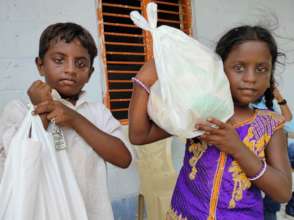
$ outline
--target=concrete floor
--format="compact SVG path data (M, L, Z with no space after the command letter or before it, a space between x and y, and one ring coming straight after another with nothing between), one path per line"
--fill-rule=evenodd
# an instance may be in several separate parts
M277 220L294 220L294 217L287 215L286 216L285 209L285 205L282 205L280 212L277 214Z

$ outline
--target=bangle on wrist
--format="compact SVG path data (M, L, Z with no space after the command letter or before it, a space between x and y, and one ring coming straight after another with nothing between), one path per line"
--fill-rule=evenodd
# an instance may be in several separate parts
M150 89L140 80L138 78L132 77L132 81L137 84L142 88L149 94L150 94Z
M287 103L286 99L281 100L283 101L278 102L279 105L286 105Z
M248 178L250 181L254 181L262 177L264 174L267 168L267 164L264 158L262 161L261 159L262 165L262 166L260 170L256 175L252 177L248 177Z

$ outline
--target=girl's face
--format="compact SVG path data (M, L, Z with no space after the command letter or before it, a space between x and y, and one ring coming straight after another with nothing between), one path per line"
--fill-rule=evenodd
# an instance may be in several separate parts
M37 58L37 66L39 71L42 76L44 76L47 83L50 87L56 89L63 98L73 98L79 95L83 87L88 81L93 70L90 63L90 57L88 52L81 44L79 40L75 39L69 43L62 40L56 43L52 43L46 53L43 59Z
M272 57L269 49L266 43L261 41L247 41L233 47L227 58L224 63L224 69L230 83L231 92L235 104L242 106L248 106L248 104L255 101L264 94L266 90L270 85L270 80L272 69Z

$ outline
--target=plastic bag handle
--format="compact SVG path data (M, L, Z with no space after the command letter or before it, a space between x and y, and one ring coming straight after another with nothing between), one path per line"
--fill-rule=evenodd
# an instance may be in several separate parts
M133 11L130 13L130 17L132 21L133 21L135 25L145 30L151 31L155 29L157 26L157 4L153 2L151 2L147 4L147 15L148 21L137 11Z

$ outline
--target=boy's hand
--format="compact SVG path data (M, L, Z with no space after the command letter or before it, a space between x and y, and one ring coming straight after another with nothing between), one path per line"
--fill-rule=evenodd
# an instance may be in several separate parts
M227 123L224 123L217 119L213 118L208 120L207 119L208 123L200 123L195 126L199 130L204 131L204 134L200 136L200 139L208 143L209 144L215 145L219 150L227 153L233 156L237 154L239 151L240 147L243 147L244 145L240 140L240 138L235 129L233 126Z
M31 101L33 105L36 105L44 101L48 100L52 100L51 93L51 89L49 85L40 80L36 80L38 81L33 82L29 89L28 89L27 93L30 98Z
M58 126L62 126L74 128L75 124L75 119L79 118L81 115L75 111L58 101L48 100L39 104L35 107L34 114L47 114L47 119L50 121L54 121Z

